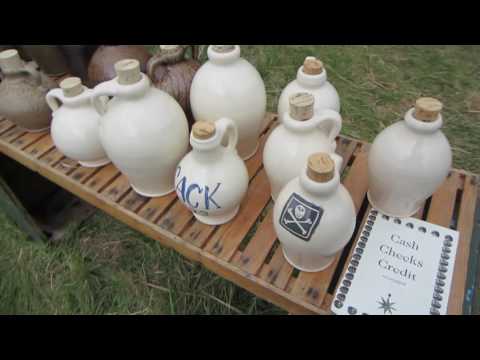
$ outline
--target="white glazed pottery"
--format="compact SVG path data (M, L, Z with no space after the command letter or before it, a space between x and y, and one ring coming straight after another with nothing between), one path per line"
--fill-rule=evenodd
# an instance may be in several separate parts
M398 122L384 130L375 140L369 153L369 188L368 197L372 206L388 216L403 218L412 216L418 212L422 205L442 184L446 179L451 169L452 163L452 152L449 142L441 130L443 123L441 112L443 106L439 101L431 98L422 98L417 101L416 107L408 111L403 121Z
M281 118L289 109L289 99L291 95L302 92L307 92L312 94L315 98L315 112L325 109L329 109L339 113L341 108L339 95L334 86L328 81L327 72L322 62L313 57L307 57L303 66L297 71L297 78L286 86L279 99L278 113Z
M53 113L53 118L51 126L51 133L52 139L56 147L64 154L68 157L79 162L82 166L91 168L103 166L110 162L100 141L99 129L100 125L99 123L100 117L94 108L91 103L91 98L92 90L83 86L79 78L69 78L61 82L59 89L54 89L47 93L46 100Z
M214 121L224 117L232 119L236 123L239 133L238 152L241 158L246 160L254 156L258 149L261 128L266 112L267 99L265 85L258 71L247 61L240 57L241 51L238 45L213 45L208 48L209 60L199 69L194 78L190 93L192 111L196 121Z
M127 176L133 188L138 194L148 197L158 197L174 192L174 177L176 168L179 162L188 150L188 125L186 117L180 105L168 94L151 86L151 82L146 75L140 72L140 63L136 60L122 60L115 65L118 77L110 81L98 85L94 90L92 100L95 107L101 116L100 135L102 143L109 157L118 169ZM105 105L104 96L114 97Z
M193 149L181 162L178 167L175 182L178 197L200 222L210 225L218 225L226 223L233 219L239 211L240 204L247 191L249 180L247 168L237 152L236 147L238 139L236 124L230 119L223 118L215 122L198 122L194 125L191 137L191 144ZM228 146L222 146L222 140L228 135Z
M314 111L314 97L310 94L301 93L290 96L290 113L285 113L281 119L281 123L270 135L265 145L263 157L265 169L270 182L274 202L283 187L301 173L308 158L312 153L321 152L329 153L333 157L338 169L342 168L343 159L335 153L336 147L336 138L340 133L342 126L342 118L337 112L330 110Z
M327 154L318 153L311 156L308 160L308 167L304 164L303 171L282 190L274 207L274 227L283 249L284 256L293 267L306 272L321 272L330 266L339 252L348 244L355 230L356 218L355 206L350 195L344 186L340 184L340 175L331 157Z

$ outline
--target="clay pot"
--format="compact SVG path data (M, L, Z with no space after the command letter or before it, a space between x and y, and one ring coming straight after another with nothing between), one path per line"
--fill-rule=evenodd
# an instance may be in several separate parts
M369 188L368 197L372 206L383 213L393 217L404 218L412 216L418 212L424 203L445 181L452 167L452 152L448 140L442 132L443 120L441 112L443 106L438 100L430 98L422 98L417 101L416 106L408 111L404 119L381 132L375 140L369 154Z
M193 81L191 89L191 106L196 121L215 121L224 117L232 119L236 124L239 133L238 152L242 159L247 160L255 155L259 147L259 138L261 129L266 112L267 98L265 85L257 69L246 60L242 58L240 46L236 45L213 45L208 48L208 61L198 70Z
M265 169L271 185L272 197L275 202L283 187L293 179L297 177L303 169L306 161L312 153L321 152L331 154L337 164L337 168L341 168L343 162L342 158L334 153L336 149L336 138L340 133L342 126L342 118L338 113L332 110L316 110L314 95L299 92L290 97L290 112L284 114L279 125L269 137L265 145L263 157Z
M237 128L232 120L224 118L214 122L198 122L194 125L190 142L193 149L180 163L178 167L175 181L177 194L180 200L188 208L200 222L210 225L219 225L227 223L235 217L239 210L240 204L245 196L248 189L249 177L245 164L239 156L236 149L238 138ZM228 146L223 146L221 140L228 136Z
M113 80L101 84L96 87L92 96L92 100L97 112L101 115L100 124L100 136L102 144L108 156L120 171L126 175L135 191L139 194L148 197L154 197L166 195L175 190L174 182L176 169L180 161L188 151L188 124L185 114L180 106L170 95L153 87L148 77L140 71L140 62L131 58L118 62L115 66L118 76ZM104 102L104 97L113 97L108 103Z
M48 91L56 87L56 83L36 68L36 63L25 63L20 57L17 50L11 49L0 53L0 67L5 77L0 84L0 114L6 117L20 127L31 132L38 132L46 130L50 127L51 117L51 111L46 102L45 97Z
M47 95L46 100L53 112L53 119L51 129L51 134L53 141L58 149L68 157L79 162L83 167L99 167L110 163L101 143L99 131L100 122L100 117L94 108L91 103L91 98L92 90L83 86L80 78L68 78L61 82L59 89L51 90Z
M146 67L151 55L143 45L102 45L96 50L91 59L88 68L88 83L90 87L94 87L103 82L109 81L115 78L116 74L114 66L117 62L126 59L134 59L139 61L140 63L142 73L146 73Z
M153 83L157 88L166 92L176 99L182 107L187 116L190 128L193 126L194 120L190 104L190 89L194 77L201 65L197 60L184 58L187 46L179 45L160 45L160 52L152 57L147 64L147 73Z
M38 65L42 71L46 74L50 76L57 77L67 74L70 70L68 64L64 55L60 47L56 45L21 45L21 47Z
M280 118L289 110L289 99L291 95L301 92L307 92L311 94L315 97L315 110L318 111L328 109L338 112L340 112L340 99L337 91L334 87L328 80L327 71L321 61L313 57L307 57L303 66L297 71L297 78L286 86L279 99L278 114Z
M340 182L340 174L329 154L320 153L309 156L308 163L304 163L302 172L282 190L274 207L274 227L283 250L285 258L293 267L306 272L318 272L324 270L330 266L336 257L350 241L355 229L356 221L356 213L353 201L348 191Z

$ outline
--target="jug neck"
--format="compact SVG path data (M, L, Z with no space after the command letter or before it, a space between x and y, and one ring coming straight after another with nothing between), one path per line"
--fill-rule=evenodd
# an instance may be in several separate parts
M63 95L61 100L64 106L68 107L69 108L75 108L85 106L91 106L90 102L91 96L93 92L92 90L84 86L83 87L83 92L80 94L72 97L68 97L64 95Z
M416 133L425 135L428 134L433 134L439 131L443 126L443 118L441 114L439 114L437 120L432 122L427 122L419 120L415 117L415 108L411 108L406 114L404 120L407 127L411 130Z
M323 70L320 74L316 75L311 75L304 72L304 66L303 66L298 70L297 75L297 82L301 85L306 88L316 89L321 87L325 85L327 83L328 79L327 72L325 68Z
M116 92L115 96L119 98L132 99L140 98L146 95L146 93L150 90L151 86L151 82L149 78L145 74L141 73L141 80L133 84L124 85L119 83L118 77L112 81L115 82Z
M241 55L241 50L239 45L233 45L231 49L223 50L219 47L223 46L228 47L227 45L210 45L208 49L208 55L209 61L217 65L229 65L239 60Z
M319 123L318 118L314 115L310 120L301 121L293 119L289 113L285 113L282 119L282 123L287 130L295 133L302 134L310 133L314 130L316 130Z
M308 174L308 170L306 167L302 172L299 179L301 188L313 196L323 198L328 198L334 195L340 185L340 176L338 171L335 172L333 179L327 182L318 182L311 179Z

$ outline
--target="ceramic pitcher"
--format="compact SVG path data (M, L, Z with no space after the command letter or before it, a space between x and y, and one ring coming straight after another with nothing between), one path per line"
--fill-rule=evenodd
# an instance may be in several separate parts
M325 152L331 154L340 170L343 162L342 158L334 153L336 149L336 138L342 129L342 118L337 112L330 110L314 110L315 99L313 95L306 93L300 93L290 96L290 113L285 113L279 126L272 132L265 145L263 158L265 169L271 185L273 201L277 199L279 193L286 184L299 175L309 155L316 152Z
M310 156L299 176L287 184L280 194L274 208L274 226L283 250L284 256L293 267L306 272L319 272L329 267L338 253L343 250L350 240L355 230L356 214L354 203L349 193L340 182L340 174L329 154L319 153Z
M37 65L33 62L29 63L25 63L20 57L18 51L14 49L9 49L0 53L0 67L5 77L0 84L0 114L6 117L20 127L31 132L39 132L47 130L50 126L51 120L51 111L46 102L45 97L48 91L57 86L54 82L37 69Z
M368 197L372 206L389 216L402 218L412 216L418 212L424 203L442 184L446 179L452 167L452 152L449 142L441 130L443 125L442 108L442 103L432 98L422 98L417 101L416 106L408 111L403 120L385 129L375 140L370 151L368 164L369 172L369 188Z
M249 179L247 170L243 161L239 156L236 149L238 134L235 123L229 119L223 118L215 122L198 122L194 125L190 141L193 149L179 164L175 180L177 194L180 200L193 212L195 217L201 222L210 225L218 225L226 223L233 219L239 211L240 204L247 191ZM228 136L228 146L222 146L222 140Z
M102 144L108 156L112 161L129 179L133 189L139 194L148 197L156 197L165 195L174 191L174 178L176 167L188 150L188 125L186 117L180 105L168 94L153 87L147 76L140 71L140 63L135 59L119 61L115 66L118 76L113 80L101 84L95 88L92 97L93 104L101 116L100 125L100 136ZM105 96L114 98L107 103L103 101Z
M110 163L105 151L101 143L99 131L100 125L100 116L91 104L91 99L92 91L84 86L79 78L68 78L60 83L60 88L52 90L47 94L46 99L48 104L53 112L53 117L51 129L51 134L53 141L59 150L68 157L79 162L83 167L99 167Z
M245 160L254 156L258 149L261 128L266 112L266 106L267 102L265 85L258 71L247 61L241 57L241 51L239 45L213 45L208 48L208 61L199 69L194 78L191 90L191 104L194 117L196 121L214 121L223 117L231 118L236 123L239 133L239 142L237 148L240 156Z
M196 59L187 59L186 56L187 45L160 45L160 51L151 58L147 65L147 73L155 86L161 90L165 91L177 100L182 107L186 114L189 122L189 126L192 127L194 122L190 104L190 91L192 82L195 75L201 65Z
M307 57L302 67L298 70L296 79L287 85L287 86L283 91L279 99L278 112L279 116L283 116L284 112L288 112L289 106L289 99L291 95L301 92L308 92L315 96L315 110L318 111L325 109L329 109L338 112L340 112L341 107L338 93L334 86L328 81L327 72L322 62L314 57Z

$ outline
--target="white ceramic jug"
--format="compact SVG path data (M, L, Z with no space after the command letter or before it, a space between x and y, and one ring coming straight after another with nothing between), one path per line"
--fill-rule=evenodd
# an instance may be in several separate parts
M92 100L96 109L101 115L100 135L102 143L109 157L119 170L127 176L133 188L138 194L148 197L158 197L174 192L174 178L176 167L188 150L188 125L186 117L180 105L168 94L153 87L147 76L140 71L140 63L136 60L124 60L116 63L117 78L99 85L94 90ZM105 96L114 97L107 104L102 100Z
M285 113L281 120L281 124L272 132L265 145L263 157L265 169L271 185L272 197L275 202L283 187L289 182L300 174L309 155L316 152L325 152L331 154L337 164L337 169L342 167L343 159L335 153L336 147L336 138L340 133L342 126L342 118L338 113L331 110L314 111L315 100L312 94L300 93L290 96L290 113Z
M193 149L179 164L175 180L177 194L180 200L193 212L195 217L201 222L210 225L218 225L226 223L233 219L239 210L240 204L248 189L249 178L247 169L243 161L239 156L236 149L238 135L235 123L231 119L223 118L215 122L198 122L194 125L191 136L191 144ZM228 144L225 148L222 144L222 139L228 136Z
M314 57L307 57L302 67L298 70L296 79L287 85L287 86L283 91L279 99L278 109L278 113L280 117L285 113L288 112L289 106L289 99L291 95L301 92L308 92L315 96L315 111L317 112L324 109L328 109L339 112L341 108L339 95L335 87L327 80L327 71L324 66L323 63Z
M224 117L232 119L236 123L239 133L238 152L242 159L246 160L254 156L258 149L261 128L266 112L267 99L265 85L258 71L247 61L240 57L241 51L238 45L213 45L208 48L209 60L199 69L194 78L190 92L192 112L196 121L214 121Z
M306 272L316 272L324 270L330 266L336 256L350 241L355 229L356 221L356 215L354 203L349 193L340 182L340 175L331 157L323 152L311 156L308 160L308 165L304 164L303 171L282 190L274 207L274 226L283 250L284 256L293 267Z
M408 111L403 121L398 122L384 130L375 140L370 151L368 167L369 171L369 188L368 197L372 206L388 216L403 218L412 216L418 212L423 204L442 184L446 179L452 167L452 152L448 140L442 132L443 120L441 113L443 105L437 100L430 98L422 98L417 101L416 106Z
M51 126L51 134L53 142L60 151L68 157L79 162L83 167L98 167L106 165L110 162L102 145L100 140L99 129L100 125L99 123L100 117L94 108L91 103L91 97L92 91L83 85L79 78L70 78L63 80L60 84L60 88L49 91L46 96L46 100L53 113L53 118Z

